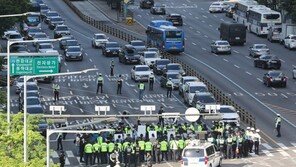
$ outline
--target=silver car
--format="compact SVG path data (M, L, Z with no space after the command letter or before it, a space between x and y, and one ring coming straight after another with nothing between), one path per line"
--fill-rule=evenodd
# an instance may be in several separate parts
M150 74L154 74L153 73L150 69L148 65L136 65L132 68L131 73L131 79L132 79L137 82L138 81L148 81L149 77Z
M188 82L199 82L199 79L195 76L183 76L180 81L179 88L179 95L183 96L183 92L185 88L185 84Z
M268 48L266 44L253 44L249 49L249 54L250 56L255 58L259 57L264 54L268 54L270 53L270 49Z
M214 53L218 54L219 53L226 53L231 54L231 47L228 41L218 40L211 43L211 52Z

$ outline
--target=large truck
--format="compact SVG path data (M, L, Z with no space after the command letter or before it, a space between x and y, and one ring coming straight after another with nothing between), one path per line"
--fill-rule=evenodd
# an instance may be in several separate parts
M268 30L267 39L271 42L281 42L279 43L283 44L284 38L288 36L289 35L296 35L296 24L292 24L282 23L282 26L280 27L270 27Z
M231 45L244 45L244 44L246 41L246 28L244 24L234 23L221 23L220 26L219 30L220 32L220 39L228 41Z

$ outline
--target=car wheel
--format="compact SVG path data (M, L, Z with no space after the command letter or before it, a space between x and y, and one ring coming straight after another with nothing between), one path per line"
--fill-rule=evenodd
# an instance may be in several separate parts
M132 73L131 75L131 80L133 80Z
M296 79L295 75L292 71L292 78L295 79Z

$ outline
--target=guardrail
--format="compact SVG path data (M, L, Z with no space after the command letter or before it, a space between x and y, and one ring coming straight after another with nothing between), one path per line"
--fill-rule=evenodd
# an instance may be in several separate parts
M187 75L193 76L197 76L199 79L207 85L209 90L221 104L231 105L236 108L239 112L240 117L242 122L247 126L254 127L256 127L256 122L254 117L248 112L243 108L233 101L230 97L226 95L220 90L215 86L203 77L202 74L198 73L196 70L179 59L177 57L165 52L162 52L163 56L168 59L175 63L180 63L183 67ZM102 31L107 33L118 38L128 42L132 40L140 39L131 34L130 33L114 27L114 25L107 24L104 22L99 21L84 14L80 11L68 0L64 0L64 1L82 20L91 25L97 28Z

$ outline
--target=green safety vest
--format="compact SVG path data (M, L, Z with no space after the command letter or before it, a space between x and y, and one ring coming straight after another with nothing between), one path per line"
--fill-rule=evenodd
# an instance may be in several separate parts
M229 144L232 143L232 137L228 137L227 140L227 141Z
M200 125L198 125L197 130L199 132L203 131L202 130L202 126Z
M145 142L143 140L139 140L141 141L138 141L139 146L141 151L145 150Z
M97 142L100 144L104 143L103 142L103 137L99 136L97 139Z
M149 140L148 142L145 142L145 151L151 151L152 149L152 144Z
M55 90L59 90L60 88L61 87L57 84L53 84L52 88Z
M128 143L127 141L123 143L123 149L125 150L127 147L129 143L129 141Z
M85 153L92 153L92 144L89 143L85 145L84 150Z
M114 143L110 142L108 145L108 152L111 153L114 151L115 145Z
M169 80L168 82L167 80L166 87L171 88L173 87L173 82Z
M162 141L160 144L160 150L163 151L167 151L168 143L166 141Z
M183 149L185 146L185 144L184 140L180 139L179 141L178 139L178 145L179 149Z
M241 143L242 143L243 139L242 137L238 137L238 142Z
M139 89L142 90L144 90L145 84L141 83L139 85Z
M117 148L118 146L119 151L122 151L122 144L121 143L117 143Z
M104 142L104 143L101 144L101 152L107 152L108 150L108 144Z
M98 83L102 83L103 85L103 77L98 77L97 81Z
M94 145L93 143L93 151L96 152L100 152L100 144L99 143L95 143Z

